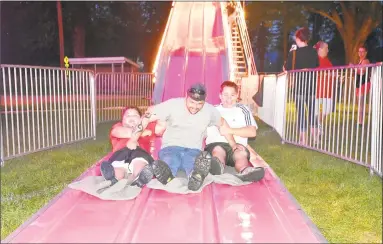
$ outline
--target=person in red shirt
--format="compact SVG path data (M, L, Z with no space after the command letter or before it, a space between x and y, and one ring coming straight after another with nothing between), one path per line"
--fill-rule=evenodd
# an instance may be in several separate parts
M123 110L122 117L122 121L113 125L109 136L112 147L113 154L108 161L102 162L100 167L101 173L106 180L110 180L113 185L119 180L126 178L134 185L141 187L149 182L153 178L153 174L151 164L154 160L150 154L151 143L155 136L163 134L164 128L160 123L153 122L149 125L138 140L139 145L136 149L132 150L125 146L132 135L134 129L138 126L141 119L141 111L136 107L128 107Z
M135 128L140 121L142 115L140 111L137 107L128 107L123 110L122 117L122 121L117 123L113 125L109 136L112 147L112 151L115 152L125 147L132 134L133 129ZM150 153L150 144L154 136L161 135L164 129L164 125L154 122L150 123L141 136L138 142L140 147L146 151Z
M315 115L318 116L318 126L320 131L322 130L322 126L323 122L326 118L326 116L332 112L333 101L332 97L333 89L333 81L331 75L330 77L331 71L329 70L323 70L319 72L316 87L315 111ZM326 68L333 67L332 63L328 58L328 44L322 41L320 41L313 47L317 50L319 62L319 68ZM320 105L322 105L322 111L320 111Z
M365 105L367 99L365 97L369 92L371 88L371 84L369 76L371 71L369 72L367 67L356 68L356 83L355 94L357 97L356 101L356 105L358 108L358 123L360 126L363 125L365 118L365 109L366 103ZM363 45L358 48L358 51L359 61L357 65L367 65L371 63L367 57L368 51L366 46Z

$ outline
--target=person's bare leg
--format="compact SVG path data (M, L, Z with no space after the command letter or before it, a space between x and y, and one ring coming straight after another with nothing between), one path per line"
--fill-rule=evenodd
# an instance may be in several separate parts
M126 174L126 169L121 167L116 167L114 168L115 174L115 178L118 180L124 179Z
M145 159L141 158L135 158L131 163L129 166L129 167L131 174L128 175L127 178L129 181L133 181L136 180L142 171L148 164L148 163Z
M226 157L226 153L224 149L222 147L218 146L216 146L212 151L212 155L213 157L217 157L222 164L225 164Z
M237 172L238 172L237 177L243 181L254 182L256 182L264 178L265 173L265 169L262 167L253 167L253 166L248 160L248 158L247 151L243 150L236 150L233 155L233 157L235 164L235 168Z
M300 132L299 144L304 145L306 145L306 132Z
M318 131L321 135L322 133L323 128L325 117L323 114L324 113L320 111L318 117Z
M359 104L358 111L358 122L360 125L363 124L364 120L363 118L365 106L364 105L364 95L360 95L359 97L358 95L358 98L356 102L357 102L357 107Z
M313 127L311 129L311 134L314 145L315 144L319 143L319 133L320 135L319 130L320 129Z
M213 175L219 175L223 173L225 165L226 159L226 153L224 149L220 146L215 146L211 153L212 155L211 166L210 173Z
M114 168L115 174L115 178L118 180L124 179L125 178L132 181L136 179L147 164L146 160L140 159L135 159L131 166L129 166L131 172L134 172L130 174L128 172L127 174L127 169L123 167L116 167Z
M245 147L249 150L250 154L250 160L249 160L251 165L254 167L263 167L263 165L261 165L258 161L258 155L253 148L249 145L248 145Z
M242 149L238 149L234 151L233 157L235 164L235 169L238 173L242 172L245 168L249 167L253 167L252 166L249 161L247 156L247 151Z

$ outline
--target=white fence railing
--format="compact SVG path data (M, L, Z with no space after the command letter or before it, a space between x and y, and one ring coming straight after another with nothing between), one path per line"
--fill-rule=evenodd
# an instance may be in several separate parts
M102 122L113 121L121 119L121 113L123 108L127 106L135 106L141 109L146 109L150 105L154 86L153 79L153 74L149 73L97 73L95 82L96 84L96 98L97 122Z
M373 71L371 80L372 84L372 95L371 104L372 102L371 111L371 122L372 120L371 129L371 134L373 135L372 139L371 148L371 167L373 171L383 177L383 168L382 170L383 164L383 87L382 74L383 64L379 67L375 67Z
M344 159L367 167L382 177L382 154L383 118L382 64L364 66L352 66L322 69L293 71L276 76L272 75L265 76L263 83L263 106L258 108L258 116L278 132L284 142L311 149Z
M152 80L153 75L144 73L98 73L95 78L91 71L71 69L62 69L58 68L8 65L1 65L0 72L1 81L0 98L0 133L1 164L8 159L70 143L76 142L96 137L96 123L121 119L121 110L127 106L136 106L144 109L151 104L151 97L154 85Z
M1 159L4 160L18 156L62 145L95 137L95 117L92 106L94 105L94 78L92 73L88 71L82 70L24 66L6 65L1 65L0 116L1 136Z
M0 138L1 160L4 160L70 143L96 137L96 122L114 121L121 119L121 110L126 106L136 106L144 109L151 104L151 97L153 90L153 75L141 73L100 73L94 77L91 71L82 70L10 65L1 65L0 114ZM296 71L275 75L266 75L263 80L263 106L257 109L258 117L271 126L282 136L282 141L322 152L366 166L382 177L383 104L382 65L375 65ZM250 84L242 84L250 90L258 90ZM362 83L365 76L367 80L364 86L355 84ZM252 99L243 99L244 103Z

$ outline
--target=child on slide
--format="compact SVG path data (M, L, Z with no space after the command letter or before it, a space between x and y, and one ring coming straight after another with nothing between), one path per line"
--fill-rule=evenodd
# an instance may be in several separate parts
M110 133L110 139L112 146L113 155L108 160L101 163L100 170L103 177L107 180L111 180L111 185L115 184L118 180L127 179L131 184L141 187L148 183L153 177L153 171L151 165L154 160L150 154L150 147L153 137L162 133L164 129L159 123L150 123L139 139L139 147L133 150L126 147L126 145L134 130L141 120L141 111L136 107L128 107L123 110L122 117L122 121L114 125L113 126Z
M250 163L250 158L251 154L249 150L248 142L248 138L255 137L257 128L258 127L250 109L246 106L237 102L239 98L239 88L233 81L226 81L221 84L219 98L220 96L221 104L216 106L216 108L227 122L228 126L223 126L219 128L211 126L207 128L206 146L204 150L212 155L210 173L214 175L219 175L223 173L225 166L229 166L234 167L237 173L235 175L243 181L257 182L263 179L265 174L265 168ZM232 150L226 139L222 134L232 134L237 144L236 150Z

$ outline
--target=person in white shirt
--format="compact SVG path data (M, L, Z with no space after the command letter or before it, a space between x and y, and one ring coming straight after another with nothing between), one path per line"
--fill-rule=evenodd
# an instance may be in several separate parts
M216 106L222 117L226 120L228 125L219 128L212 126L207 128L206 146L204 150L208 152L212 155L210 173L215 175L223 174L225 165L234 167L238 173L235 175L242 180L254 182L261 180L264 177L265 171L263 167L254 167L250 162L250 153L247 147L248 145L248 138L253 138L256 136L257 124L250 110L247 106L237 103L239 95L239 90L237 85L231 81L226 81L221 84L220 94L221 104ZM236 150L235 148L234 152L225 137L228 134L232 134L237 144Z

